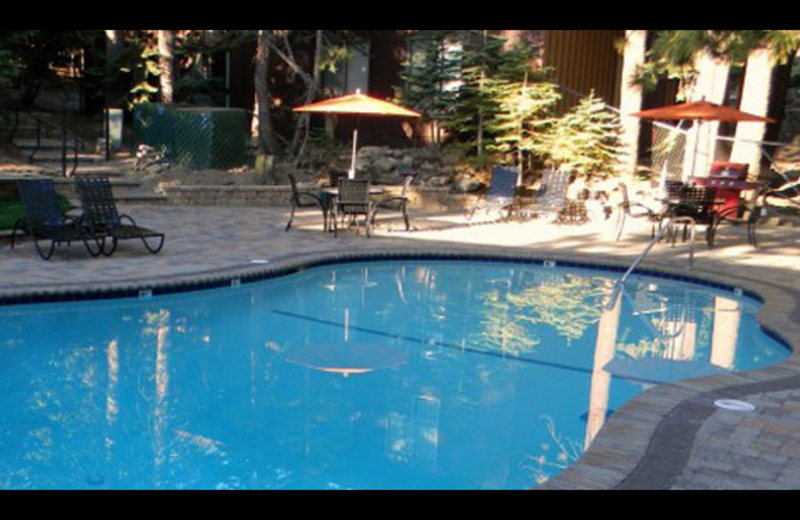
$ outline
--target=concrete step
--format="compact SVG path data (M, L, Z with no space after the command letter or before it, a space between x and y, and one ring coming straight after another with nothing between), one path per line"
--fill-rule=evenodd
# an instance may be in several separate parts
M48 137L44 137L38 141L34 138L14 138L14 145L23 150L33 150L38 149L42 151L49 150L60 150L62 145L62 140L60 139ZM68 148L72 147L72 142L68 141Z
M60 164L61 158L61 153L60 149L55 150L51 149L40 149L34 154L33 159L36 163L56 163ZM105 158L102 156L94 153L78 152L78 159L79 163L92 163L105 162ZM67 149L67 161L71 163L74 159L74 151L71 149Z
M136 204L159 205L166 205L168 202L168 197L154 193L141 190L137 191L133 190L125 193L120 193L119 190L115 189L114 194L116 201L120 204Z
M92 162L79 162L75 175L98 175L119 176L124 175L124 172L115 166ZM51 173L60 174L62 169L61 161L35 161L35 165ZM73 164L71 160L67 162L68 171L72 170Z
M91 166L79 166L79 167L72 176L78 178L82 177L105 176L111 178L124 178L127 174L125 171L112 168L114 167Z

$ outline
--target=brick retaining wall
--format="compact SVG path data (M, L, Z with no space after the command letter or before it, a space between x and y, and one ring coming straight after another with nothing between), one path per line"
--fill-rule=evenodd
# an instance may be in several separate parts
M292 189L288 186L180 186L166 188L165 193L170 204L188 206L225 206L248 207L285 207L289 205ZM408 193L413 209L432 211L459 210L473 206L477 198L475 194L465 194L453 193L447 188L415 188ZM386 187L386 196L399 195L401 186Z

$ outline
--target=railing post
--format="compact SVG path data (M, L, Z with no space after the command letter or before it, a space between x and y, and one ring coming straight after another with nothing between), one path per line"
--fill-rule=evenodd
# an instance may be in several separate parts
M67 116L68 118L66 111L63 116L62 123L62 140L61 155L62 175L67 178Z
M72 171L70 176L74 175L77 170L79 163L79 139L76 137L74 137L74 158Z
M107 106L104 110L104 120L105 154L105 161L110 161L111 157L110 129L110 111Z

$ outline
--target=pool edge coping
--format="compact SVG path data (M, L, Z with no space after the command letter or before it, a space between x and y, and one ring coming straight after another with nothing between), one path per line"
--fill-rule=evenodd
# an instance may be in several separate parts
M758 318L760 326L792 351L790 357L782 363L754 371L720 375L656 386L624 404L602 428L589 449L576 463L537 490L669 489L685 467L702 421L714 411L713 399L723 397L736 397L800 387L800 331L792 314L800 314L800 294L787 287L778 288L743 274L712 272L697 268L689 273L676 267L646 262L638 274L676 280L729 291L740 289L747 296L763 302ZM265 265L245 264L172 276L157 276L115 283L101 282L22 287L0 290L0 307L39 303L136 298L198 291L258 282L290 275L310 268L362 261L423 260L465 260L530 263L534 265L555 262L562 267L593 269L622 273L627 269L622 259L608 259L585 253L560 253L522 252L508 248L426 248L385 248L370 250L284 255Z

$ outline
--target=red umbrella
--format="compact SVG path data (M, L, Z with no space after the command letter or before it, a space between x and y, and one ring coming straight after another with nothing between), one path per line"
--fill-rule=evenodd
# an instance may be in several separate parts
M331 99L294 109L295 112L349 115L357 116L356 127L354 131L353 144L352 164L350 173L351 177L355 174L358 139L358 123L361 116L401 117L408 118L419 118L423 116L419 113L405 108L395 104L362 94L358 91L354 94Z
M691 173L694 176L698 152L700 126L705 122L730 122L734 123L745 122L776 123L776 121L770 118L750 114L733 108L704 101L681 104L642 111L631 115L638 118L665 121L678 121L689 120L698 122L695 141L695 147Z

